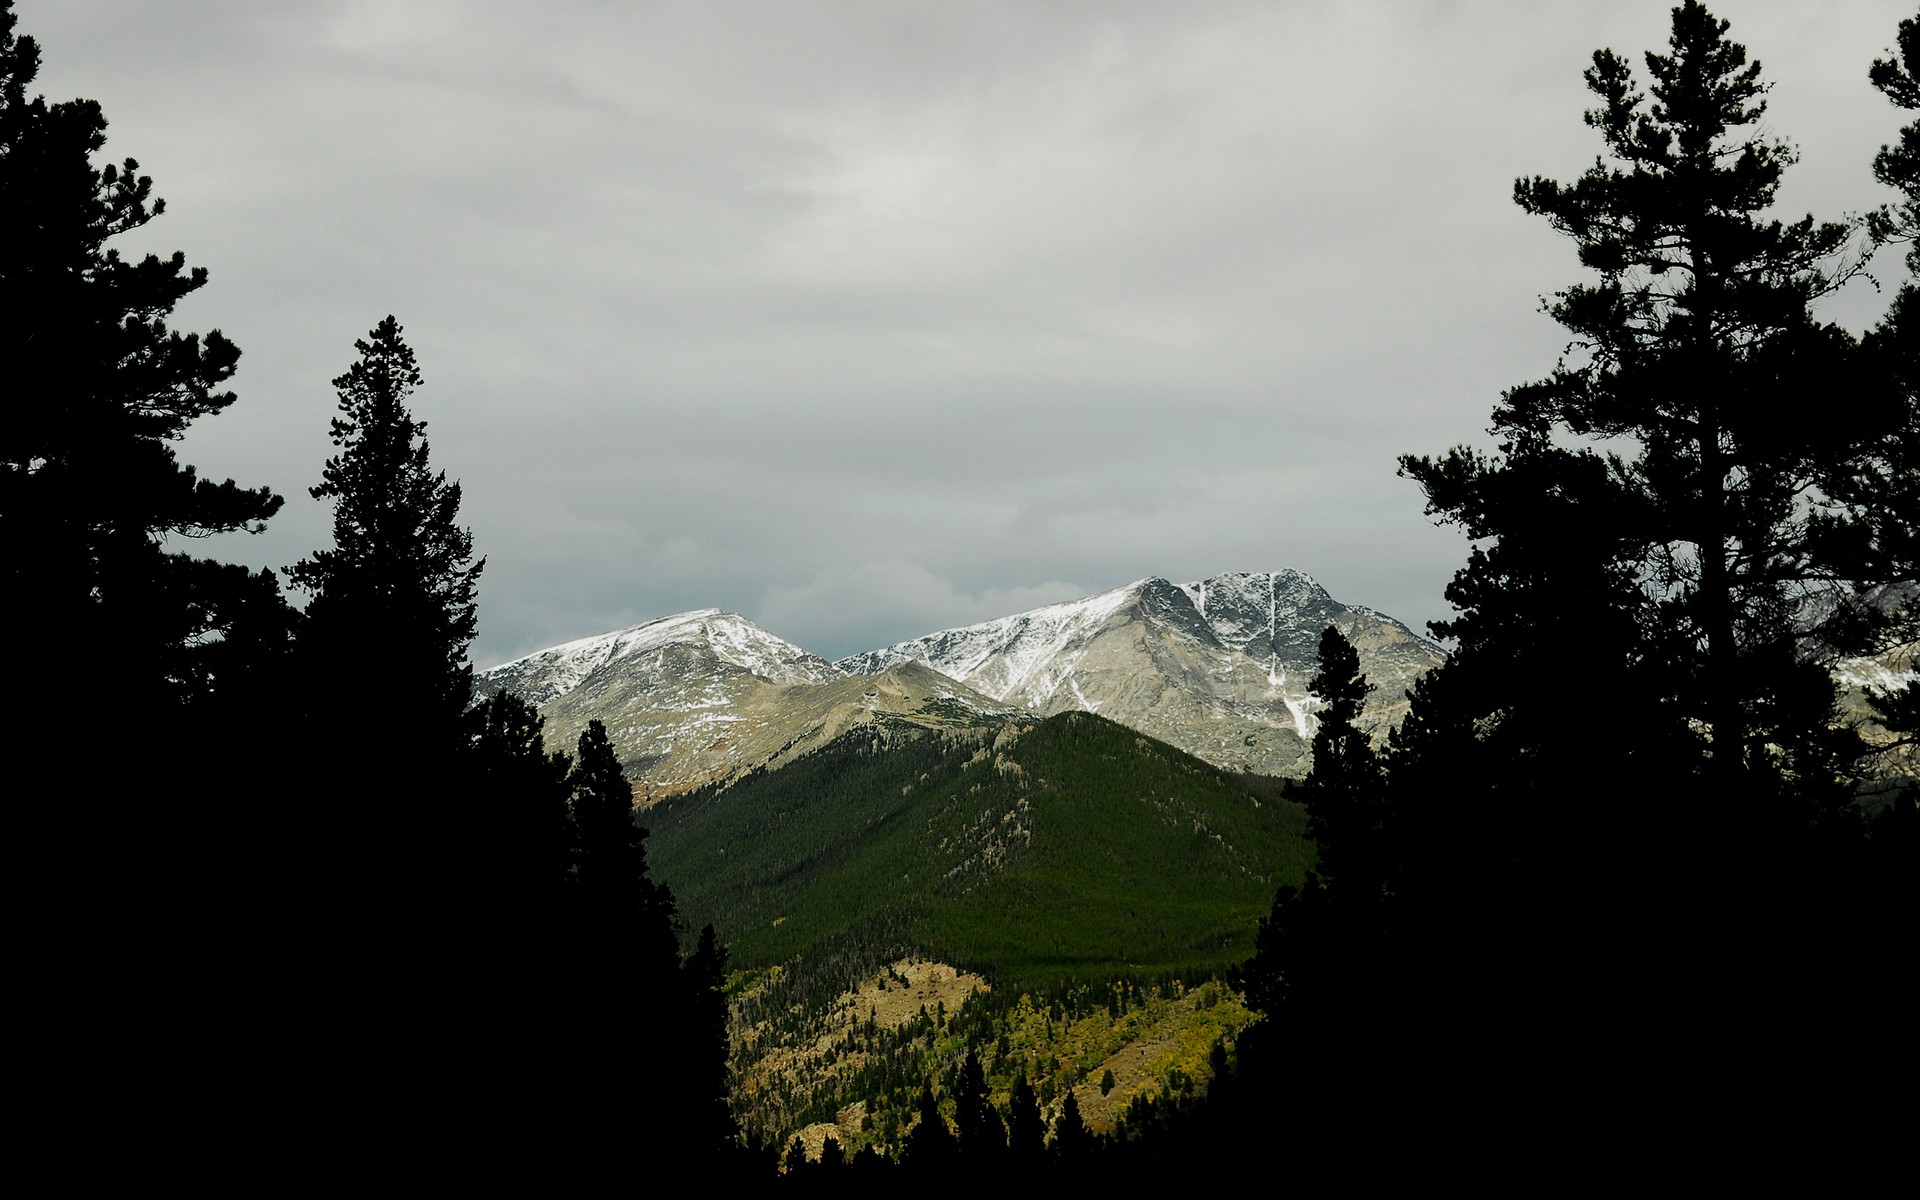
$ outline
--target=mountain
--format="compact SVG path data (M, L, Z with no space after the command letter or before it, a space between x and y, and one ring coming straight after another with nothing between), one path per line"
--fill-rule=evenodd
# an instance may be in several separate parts
M947 731L893 724L853 729L779 770L754 770L730 784L662 798L645 814L654 876L671 882L680 916L692 928L711 922L729 944L735 1112L780 1145L792 1137L898 1149L922 1081L946 1090L955 1062L978 1049L997 1105L1005 1105L1016 1072L1028 1078L1046 1105L1073 1089L1087 1121L1107 1131L1130 1101L1205 1083L1212 1048L1235 1037L1254 1017L1217 977L1246 958L1278 885L1301 885L1314 852L1303 836L1307 816L1278 782L1234 775L1094 714L1072 712Z
M650 862L659 878L671 880L684 919L725 928L737 967L764 967L802 957L839 956L855 975L905 953L990 970L1003 981L1028 983L1190 967L1218 969L1242 960L1279 883L1300 883L1313 852L1303 838L1305 814L1270 785L1255 793L1243 779L1103 718L1082 712L961 730L854 729L779 770L754 770L725 787L663 798L647 812Z
M934 728L960 727L1014 715L1017 710L915 663L852 679L822 659L731 613L704 608L546 649L475 675L475 692L481 696L505 689L538 706L547 722L546 739L551 748L570 749L592 719L602 720L636 789L651 794L669 794L728 780L756 767L786 762L858 725L899 723Z
M918 661L997 700L1041 713L1091 711L1152 735L1224 768L1266 774L1301 776L1308 766L1313 701L1308 692L1320 633L1332 624L1354 643L1373 688L1360 725L1381 735L1406 712L1405 691L1419 675L1442 660L1441 649L1391 618L1364 607L1340 604L1309 576L1286 570L1270 573L1231 573L1183 585L1152 577L1088 598L929 635L837 661L839 669L856 675Z
M637 789L649 795L681 792L795 758L856 725L898 723L938 729L992 724L1021 713L1093 712L1147 733L1228 770L1297 777L1308 767L1314 701L1308 693L1320 633L1331 623L1352 640L1374 689L1360 723L1380 736L1405 713L1404 691L1443 654L1399 622L1364 607L1341 604L1304 573L1231 573L1183 585L1152 577L1098 595L926 636L830 663L734 614L705 608L550 648L476 675L476 694L507 688L542 709L552 747L569 748L591 718L603 720Z

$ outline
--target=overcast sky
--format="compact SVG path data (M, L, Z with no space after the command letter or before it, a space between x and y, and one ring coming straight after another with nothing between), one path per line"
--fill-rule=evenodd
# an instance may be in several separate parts
M205 474L271 485L289 500L266 534L217 542L216 555L279 568L330 541L330 510L306 496L328 454L333 379L381 317L396 314L427 378L414 403L484 555L477 666L675 611L721 606L829 657L1158 575L1183 581L1232 570L1303 569L1345 600L1419 624L1448 613L1441 594L1466 545L1424 518L1419 489L1395 476L1395 456L1478 439L1500 391L1549 372L1565 340L1538 301L1581 277L1570 244L1510 202L1517 175L1572 179L1600 153L1580 75L1598 46L1630 54L1665 46L1665 3L1587 3L655 3L420 0L18 0L19 30L42 44L41 93L102 102L110 158L136 157L169 207L123 250L182 251L212 279L176 312L176 329L223 331L243 348L236 406L196 428L181 452ZM1774 81L1770 126L1802 151L1783 188L1782 213L1836 218L1889 200L1869 166L1902 118L1865 80L1912 3L1723 2L1713 6ZM1857 283L1826 311L1857 332L1879 315L1885 296ZM1905 275L1889 252L1875 264L1886 295Z

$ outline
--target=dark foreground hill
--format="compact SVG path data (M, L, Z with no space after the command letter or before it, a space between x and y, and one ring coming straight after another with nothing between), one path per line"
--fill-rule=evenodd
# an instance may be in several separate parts
M672 882L684 916L694 927L711 920L726 933L737 969L775 964L831 943L867 967L906 953L952 962L1014 984L1223 967L1248 957L1254 929L1280 883L1299 883L1311 858L1301 810L1258 781L1230 775L1178 750L1092 714L1067 713L992 730L857 729L777 771L756 772L729 786L670 799L645 811L656 874Z

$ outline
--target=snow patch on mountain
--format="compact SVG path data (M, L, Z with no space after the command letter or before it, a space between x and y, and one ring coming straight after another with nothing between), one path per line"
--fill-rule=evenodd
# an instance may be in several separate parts
M835 667L848 674L873 674L908 661L918 661L997 700L1028 704L1052 695L1071 675L1090 641L1121 612L1139 600L1141 589L1153 581L1143 580L1107 592L969 626L943 631L836 661Z
M657 666L664 669L664 653L675 647L705 647L715 659L775 684L819 683L838 676L827 661L771 634L738 615L715 609L701 609L669 616L552 647L490 669L476 677L477 691L489 692L504 686L537 707L575 690L595 672L611 664L653 655L661 659ZM727 702L724 692L714 691L710 702L720 706Z

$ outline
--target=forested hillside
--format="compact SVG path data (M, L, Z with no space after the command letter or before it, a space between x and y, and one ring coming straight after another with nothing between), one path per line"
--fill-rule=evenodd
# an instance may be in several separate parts
M1180 752L1094 715L1070 714L961 734L863 728L779 770L758 773L725 789L666 800L646 811L654 864L671 879L683 913L730 929L735 966L767 966L825 943L847 946L860 974L906 954L942 959L1017 985L1194 967L1214 971L1246 957L1253 924L1279 885L1300 883L1311 858L1300 808Z

